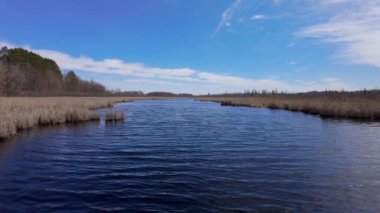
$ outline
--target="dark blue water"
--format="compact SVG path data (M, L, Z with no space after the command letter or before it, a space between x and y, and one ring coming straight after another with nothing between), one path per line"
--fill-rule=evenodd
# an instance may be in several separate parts
M91 123L43 128L24 132L13 139L0 144L0 212L95 211L154 211L225 212L242 211L361 212L380 212L380 124L330 120L323 120L318 117L284 111L238 107L222 107L218 104L188 100L164 100L160 101L137 101L133 103L118 104L116 108L125 110L127 118L124 122L115 124Z

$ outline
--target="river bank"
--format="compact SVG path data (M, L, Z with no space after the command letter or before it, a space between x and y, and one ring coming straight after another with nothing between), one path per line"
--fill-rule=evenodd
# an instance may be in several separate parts
M362 97L331 97L327 96L323 97L319 96L307 96L276 95L272 96L242 97L200 97L196 100L205 101L217 102L224 106L242 106L260 108L279 109L305 113L308 114L317 115L324 118L339 118L361 120L380 120L380 102L378 98Z
M86 97L0 97L0 140L5 139L17 134L20 131L33 128L38 126L51 125L57 125L67 123L75 123L89 121L96 121L100 120L99 112L95 110L102 108L111 108L116 103L132 101L140 99L157 99L157 97Z

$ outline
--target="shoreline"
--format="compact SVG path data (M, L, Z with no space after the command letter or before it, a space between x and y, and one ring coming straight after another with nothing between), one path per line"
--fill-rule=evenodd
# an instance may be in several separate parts
M74 123L80 123L92 121L96 122L100 120L100 115L98 109L105 108L112 108L116 103L131 102L141 100L162 100L179 99L183 97L0 97L0 142L8 139L22 131L38 127L50 126ZM361 99L361 102L355 99L351 100L329 99L323 100L316 98L300 98L276 96L240 97L204 97L192 97L191 99L198 101L216 102L223 106L251 107L256 108L266 108L274 110L285 110L295 112L299 112L324 118L341 119L348 119L358 121L380 122L380 104L377 100Z
M116 103L132 102L136 100L149 100L166 99L169 97L0 97L0 142L8 139L16 135L22 131L38 127L51 126L74 123L80 123L92 121L100 121L100 115L98 109L107 108L112 108Z
M298 112L311 115L318 116L322 118L342 119L346 119L360 121L367 121L376 122L380 121L380 103L376 102L376 100L368 100L361 102L355 102L358 100L330 100L332 99L324 100L308 98L300 99L281 97L200 97L194 99L200 101L205 101L218 103L222 106L244 107L259 108L265 108L275 110L284 110L294 112Z

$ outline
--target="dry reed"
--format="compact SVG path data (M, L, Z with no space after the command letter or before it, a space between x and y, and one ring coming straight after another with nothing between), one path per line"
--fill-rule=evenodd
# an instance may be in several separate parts
M112 122L123 121L125 117L124 114L124 112L120 111L114 111L110 110L112 111L107 111L105 117L105 121L108 122Z
M379 97L367 97L361 96L343 97L337 96L315 96L279 95L267 96L245 97L202 97L197 100L218 102L222 105L236 106L259 107L274 109L282 109L316 115L323 117L356 119L371 120L380 120L380 101Z
M54 125L66 123L74 123L100 119L99 114L95 109L106 107L112 107L114 103L119 102L127 101L127 99L114 97L110 98L98 97L63 97L59 98L0 98L0 138L7 138L18 133L18 131L32 128L37 126L46 125Z

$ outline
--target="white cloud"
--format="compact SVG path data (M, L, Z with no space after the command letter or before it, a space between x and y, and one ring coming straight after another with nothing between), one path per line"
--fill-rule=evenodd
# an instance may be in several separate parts
M380 1L376 0L364 0L360 1L348 0L324 0L320 3L325 7L330 7L335 12L329 19L328 21L307 27L301 30L297 35L304 37L310 37L322 40L322 41L338 45L340 48L338 55L339 57L344 59L351 63L358 64L365 64L380 67Z
M229 7L223 12L222 17L216 28L213 33L211 37L213 37L217 35L220 31L221 30L225 27L229 27L231 26L231 22L234 15L235 11L239 6L241 4L242 0L234 0L234 1L230 7Z
M249 19L254 20L258 20L265 19L265 15L261 14L258 14L254 15Z
M274 89L288 90L292 90L292 89L289 85L276 80L268 79L252 80L254 79L247 79L239 77L224 75L210 73L204 72L200 72L202 73L198 73L198 77L206 82L211 83L225 85L231 85L239 87L250 88L252 88L252 84L256 86L254 88L259 90L271 88Z
M48 50L32 50L35 52L45 57L50 58L56 61L62 69L68 69L88 71L100 73L108 73L126 75L145 77L161 77L176 78L187 77L193 75L196 71L187 68L175 69L148 67L142 64L136 63L127 63L121 60L117 59L106 59L98 61L88 57L74 57L64 53L58 51Z
M198 94L203 94L209 92L240 92L246 89L252 89L261 90L265 89L269 90L276 89L286 91L302 91L332 89L343 89L341 88L349 89L350 87L337 79L333 81L327 81L323 79L319 81L311 82L283 81L269 78L265 79L252 79L200 71L187 68L165 68L151 67L138 63L129 63L119 59L113 59L95 60L86 56L75 57L65 53L53 50L33 49L28 46L22 46L3 41L0 41L0 46L7 46L11 48L18 47L22 47L39 54L44 57L55 60L62 69L69 70L89 72L105 75L105 79L94 79L103 83L110 88L114 89L119 88L125 90L142 90L146 92L157 90L176 92L178 93L183 92ZM107 74L116 74L121 76L120 79L107 80Z

